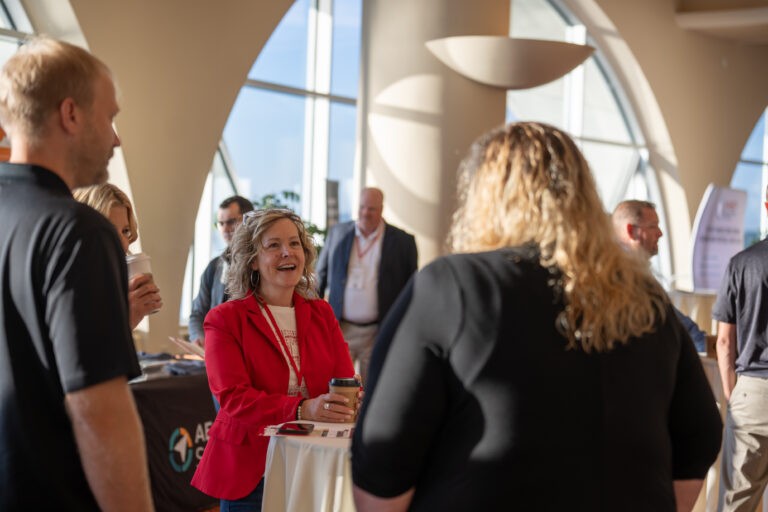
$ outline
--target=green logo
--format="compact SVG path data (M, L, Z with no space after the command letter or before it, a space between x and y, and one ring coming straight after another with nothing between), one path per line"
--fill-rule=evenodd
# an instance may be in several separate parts
M175 471L180 472L184 472L190 467L193 457L192 441L191 437L185 428L181 427L175 430L170 437L169 448L169 456L171 464Z

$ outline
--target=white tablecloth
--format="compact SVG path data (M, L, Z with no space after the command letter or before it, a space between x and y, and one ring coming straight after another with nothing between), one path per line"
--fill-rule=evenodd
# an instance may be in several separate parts
M311 436L271 436L266 459L263 512L352 512L356 510L353 501L349 449L352 439L344 438L327 438ZM315 422L316 429L340 425Z

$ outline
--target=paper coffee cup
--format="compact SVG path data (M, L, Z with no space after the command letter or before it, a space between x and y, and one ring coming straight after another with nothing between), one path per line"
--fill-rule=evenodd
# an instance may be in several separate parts
M352 422L356 421L357 411L356 407L358 399L357 395L360 388L360 382L354 378L333 378L329 383L329 392L335 394L343 395L350 401L346 403L340 402L333 402L348 407L354 410L355 414L346 422Z
M151 274L150 257L143 253L139 253L135 254L126 255L126 260L129 279L137 275L146 274Z
M147 255L143 253L139 253L133 254L126 255L126 261L129 280L135 276L147 274L152 275L150 261L151 258ZM149 314L153 314L159 311L160 307L150 312Z

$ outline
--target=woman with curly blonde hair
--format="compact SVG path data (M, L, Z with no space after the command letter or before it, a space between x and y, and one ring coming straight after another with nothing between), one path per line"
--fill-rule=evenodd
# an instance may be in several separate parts
M461 167L460 202L450 239L457 254L438 259L419 273L384 324L372 361L367 403L363 406L351 449L357 510L671 510L693 503L703 477L719 451L721 422L714 399L690 338L672 313L668 299L644 263L621 248L601 204L589 168L573 141L561 130L539 123L515 123L492 131L477 140Z
M192 482L193 486L210 495L221 499L221 510L260 510L268 439L260 435L264 427L293 420L340 422L351 420L356 411L336 402L348 402L342 395L328 393L328 383L333 377L353 378L354 372L348 349L330 305L315 296L313 265L315 258L314 245L300 218L288 209L265 209L246 213L230 244L231 262L227 276L227 292L231 300L212 309L204 320L206 367L211 390L222 406L209 433L209 440Z

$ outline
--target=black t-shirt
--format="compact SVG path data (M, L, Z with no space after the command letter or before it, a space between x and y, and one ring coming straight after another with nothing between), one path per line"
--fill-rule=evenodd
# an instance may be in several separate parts
M123 375L130 379L141 374L130 334L127 298L127 274L124 255L113 226L102 215L73 199L64 182L53 173L39 166L6 164L0 164L0 510L99 510L84 475L73 433L65 408L65 394Z
M352 474L355 484L374 495L391 498L415 486L412 510L676 510L672 479L702 478L718 454L721 436L720 416L694 346L670 307L654 333L602 354L565 349L567 342L554 325L562 306L547 283L558 277L539 265L536 254L527 249L507 249L494 252L441 258L420 272L384 322L372 356L368 388L352 444Z
M735 362L735 373L768 379L768 312L768 240L764 240L734 255L728 265L711 315L716 320L736 325L737 337L737 356Z

